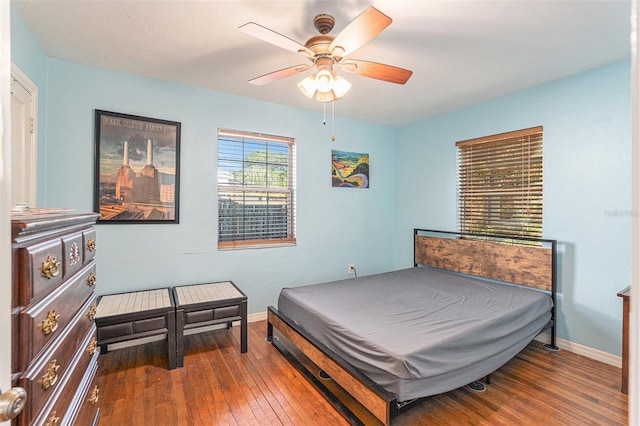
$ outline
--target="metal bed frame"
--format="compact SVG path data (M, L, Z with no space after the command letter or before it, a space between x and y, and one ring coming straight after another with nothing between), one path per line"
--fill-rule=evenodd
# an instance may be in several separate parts
M363 424L362 412L359 416L340 399L318 376L318 371L313 372L305 361L309 361L321 371L327 374L356 401L366 409L372 417L367 420L368 425L372 420L388 426L392 419L420 403L429 396L408 401L397 401L394 395L384 389L360 371L351 365L338 354L328 348L299 327L289 318L270 305L267 312L267 339L327 400L349 422L356 425ZM556 308L557 274L556 270L557 240L539 239L421 229L415 228L414 233L414 267L426 264L417 262L423 258L417 249L419 237L431 235L447 235L455 237L446 239L497 243L503 245L505 241L522 248L525 242L538 248L550 250L549 289L553 303L551 311L551 319L542 331L550 330L551 342L544 347L552 351L560 350L556 345ZM482 278L496 279L490 276L482 275ZM466 273L463 269L454 272ZM278 335L274 334L274 329L278 330ZM485 380L489 384L489 375Z

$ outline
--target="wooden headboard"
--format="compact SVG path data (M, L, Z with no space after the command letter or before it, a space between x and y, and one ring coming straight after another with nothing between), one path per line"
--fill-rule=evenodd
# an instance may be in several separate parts
M539 245L525 245L514 243L512 238L510 243L496 242L507 238L498 236L482 236L485 240L464 237L479 237L472 234L414 229L414 265L423 265L525 286L547 291L555 292L555 258L556 242L552 240L519 240L523 242L535 243ZM433 236L434 233L447 235L447 237Z

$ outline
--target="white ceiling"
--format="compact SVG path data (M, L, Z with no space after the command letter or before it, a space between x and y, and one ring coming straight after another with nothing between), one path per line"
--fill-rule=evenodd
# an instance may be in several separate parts
M49 56L92 66L150 77L313 111L322 111L322 104L302 96L295 84L311 71L263 86L248 85L247 80L279 69L306 63L305 58L247 35L236 29L242 24L253 21L304 44L308 38L317 34L311 21L319 12L335 15L336 25L331 35L335 35L370 4L393 18L393 23L375 38L348 57L385 63L413 70L413 75L405 86L369 79L353 74L343 74L353 85L351 91L335 105L336 115L379 124L398 126L432 115L496 97L630 57L630 1L530 0L489 1L485 0L382 0L378 1L346 0L271 1L217 0L202 1L10 0L13 9Z

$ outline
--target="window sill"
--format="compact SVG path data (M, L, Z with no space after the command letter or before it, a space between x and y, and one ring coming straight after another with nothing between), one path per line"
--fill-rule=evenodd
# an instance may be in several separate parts
M296 240L287 240L267 241L263 241L258 240L254 241L242 241L230 242L218 243L218 250L221 251L233 250L256 249L270 248L287 247L292 247L297 245Z

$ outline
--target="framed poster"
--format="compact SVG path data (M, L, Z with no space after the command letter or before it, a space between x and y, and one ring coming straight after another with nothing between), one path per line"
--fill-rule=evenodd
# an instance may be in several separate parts
M369 188L369 153L357 153L334 150L332 150L332 187L365 188Z
M177 122L105 111L95 110L95 166L94 189L94 210L101 214L98 223L131 223L140 224L179 223L179 184L180 136L181 124Z

